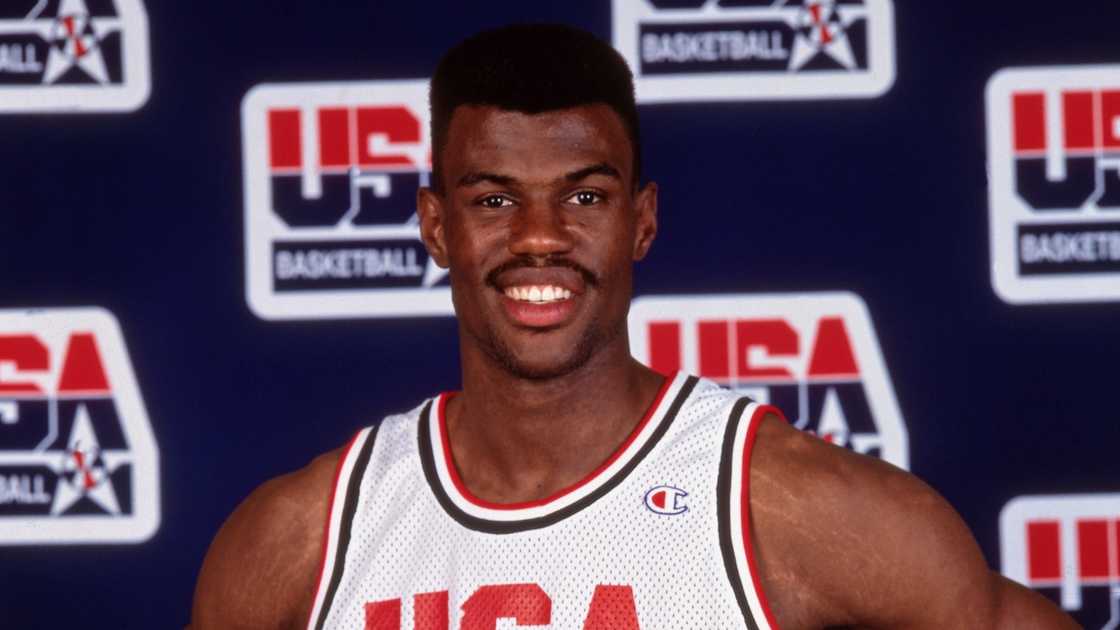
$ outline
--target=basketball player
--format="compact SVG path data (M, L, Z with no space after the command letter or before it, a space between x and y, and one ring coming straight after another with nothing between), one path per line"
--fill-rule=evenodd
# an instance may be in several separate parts
M773 628L1044 629L1076 627L1046 599L991 572L962 520L935 492L908 473L794 430L774 410L686 374L658 375L631 358L626 327L634 263L647 255L657 231L657 186L640 183L639 138L631 75L618 53L589 34L558 26L517 26L476 35L446 54L431 81L433 185L417 195L422 238L433 259L448 269L460 331L462 387L361 431L349 444L257 489L219 531L202 568L192 615L195 630L248 628L485 629L540 626L568 629Z

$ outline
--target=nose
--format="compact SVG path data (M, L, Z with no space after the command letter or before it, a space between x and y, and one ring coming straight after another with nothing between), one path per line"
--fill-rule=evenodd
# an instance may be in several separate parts
M556 204L546 202L524 203L517 209L512 218L509 249L513 255L543 257L565 254L571 251L574 245L574 240L563 215L563 210Z

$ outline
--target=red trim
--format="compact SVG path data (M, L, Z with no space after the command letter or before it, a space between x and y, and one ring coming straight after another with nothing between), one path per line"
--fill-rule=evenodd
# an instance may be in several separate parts
M334 509L339 479L346 460L353 446L363 431L359 430L350 441L346 444L337 464L334 474L329 505L323 530L321 550L321 560L314 593L305 627L310 627L313 621L315 606L321 587L327 559L328 541L330 533L331 515Z
M757 407L750 420L750 424L743 451L742 474L741 512L743 516L741 526L749 573L755 591L761 604L765 616L772 630L780 630L765 596L758 571L753 546L751 542L750 521L749 485L750 479L750 458L754 442L757 436L757 431L763 418L767 413L771 413L788 422L780 410L775 407L767 405Z
M533 501L512 503L495 503L479 498L472 494L462 481L453 460L446 423L445 407L448 400L458 392L446 392L440 396L437 414L437 423L445 464L455 488L461 496L474 505L489 509L509 511L543 506L555 501L575 491L591 482L613 464L633 443L651 419L660 405L671 384L676 380L676 376L666 376L657 395L642 419L632 431L623 444L616 449L609 458L581 480L543 499Z

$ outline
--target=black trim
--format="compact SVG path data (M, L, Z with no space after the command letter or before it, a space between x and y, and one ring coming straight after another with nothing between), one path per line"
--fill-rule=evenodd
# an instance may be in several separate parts
M346 554L350 540L354 514L356 512L362 478L370 460L372 451L377 435L379 425L374 424L370 429L365 442L361 448L346 486L346 492L339 532L339 538L330 580L315 627L318 630L323 628L332 603L342 578Z
M421 412L418 429L419 451L424 475L435 497L447 514L464 527L476 531L494 534L507 534L543 528L554 524L584 509L605 495L622 482L653 449L668 430L676 416L698 382L698 377L690 376L682 385L680 390L653 433L639 451L612 477L582 499L554 512L539 517L510 521L498 521L480 518L466 513L456 506L447 494L440 481L435 466L429 426L432 402L428 403Z
M747 599L742 578L737 567L732 539L730 507L735 436L742 419L743 411L751 401L747 398L739 398L730 412L723 442L717 484L717 515L719 526L719 541L725 569L730 583L749 630L758 630L758 625L751 612ZM746 546L750 541L743 541Z

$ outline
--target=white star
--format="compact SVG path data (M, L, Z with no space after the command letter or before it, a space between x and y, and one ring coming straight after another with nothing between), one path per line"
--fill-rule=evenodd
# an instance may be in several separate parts
M846 416L840 404L837 392L834 388L829 387L826 392L825 398L817 430L817 434L832 444L843 446L847 444L850 431Z
M61 49L58 45L51 45L43 80L43 84L52 84L75 64L92 78L102 84L107 84L109 80L107 68L99 46L100 41L110 32L116 30L111 26L100 24L98 20L91 18L83 0L61 0L56 20L51 33L52 43L62 43ZM88 33L87 28L92 28L93 34Z
M68 441L68 448L61 466L62 471L51 508L51 515L60 514L83 497L88 497L109 513L115 515L121 512L109 475L120 463L119 458L105 456L103 464L99 459L102 453L85 404L80 404L77 409L73 426Z
M834 6L833 0L818 0L807 3L798 16L799 26L810 27L809 33L799 32L795 38L790 57L789 70L794 71L798 70L819 53L823 52L849 70L854 70L857 65L846 30L856 15ZM830 19L834 13L837 19Z

